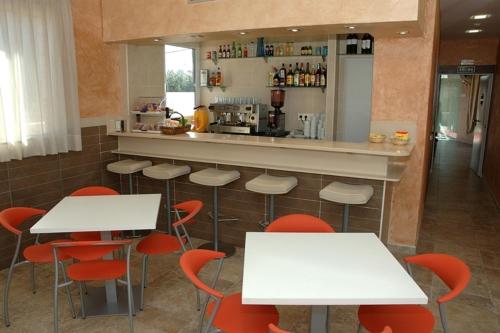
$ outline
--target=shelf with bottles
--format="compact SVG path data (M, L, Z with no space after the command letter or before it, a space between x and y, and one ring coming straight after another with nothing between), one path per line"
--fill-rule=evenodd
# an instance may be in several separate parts
M305 89L322 89L320 90L324 93L327 87L326 85L324 86L270 86L268 85L265 87L269 88L286 90L289 89L294 89L298 88Z
M347 35L346 35L345 39L339 39L341 42L339 46L337 55L354 55L352 56L361 55L373 55L374 51L374 37L367 33L363 34L363 36L360 41L357 34L352 33Z
M201 86L207 88L208 88L211 93L214 90L212 89L217 89L217 88L221 90L222 92L226 92L225 91L227 87L224 85L208 85L204 86Z
M292 64L288 64L288 70L284 63L282 65L279 69L274 66L268 75L267 86L269 87L284 88L321 88L323 93L325 91L327 83L327 67L325 63L312 64L306 63L306 65L303 63L296 62L295 69L293 69Z

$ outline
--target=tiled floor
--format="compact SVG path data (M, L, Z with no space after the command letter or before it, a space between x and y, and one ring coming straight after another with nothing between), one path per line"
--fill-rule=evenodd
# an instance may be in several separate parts
M500 215L491 198L483 181L472 174L467 167L470 150L467 146L450 142L440 142L440 150L437 156L437 163L431 176L428 200L417 252L442 252L455 255L465 260L471 267L473 278L465 293L449 305L447 310L451 333L500 333ZM195 296L193 287L186 281L178 267L178 255L150 258L150 285L146 290L146 307L135 318L135 332L153 332L186 333L195 332L198 323L195 308ZM28 266L17 268L11 291L10 308L12 325L9 329L0 324L0 332L50 332L52 328L52 272L50 267L39 268L37 278L39 289L35 295L31 294ZM127 317L90 318L83 320L70 318L63 294L61 296L60 328L62 332L127 332ZM235 256L226 260L218 286L226 293L240 290L241 286L243 252L240 248ZM296 332L308 332L308 307L289 306L279 307L281 326ZM356 332L356 307L334 307L331 314L332 332ZM417 280L430 297L431 301L429 307L436 313L435 300L444 287L437 278L421 270L415 269ZM139 267L140 258L134 257L134 267ZM78 309L78 298L75 290L73 294ZM438 322L435 332L441 332ZM5 270L0 277L4 282Z

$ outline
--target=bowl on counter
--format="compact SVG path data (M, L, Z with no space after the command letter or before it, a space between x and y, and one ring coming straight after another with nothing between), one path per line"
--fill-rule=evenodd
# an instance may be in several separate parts
M390 138L391 143L395 145L407 145L409 143L409 139L399 138L401 137L394 137L394 136Z
M386 139L386 135L379 133L370 133L369 137L368 138L369 142L376 143L383 143L385 140Z

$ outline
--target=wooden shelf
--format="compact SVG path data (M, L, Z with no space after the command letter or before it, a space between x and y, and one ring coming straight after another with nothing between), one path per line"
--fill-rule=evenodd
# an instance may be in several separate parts
M297 88L304 89L321 89L324 94L325 89L326 91L327 86L310 86L308 87L304 86L266 86L267 88L282 89L284 90L289 89L299 89Z
M251 57L231 58L227 58L207 59L205 60L210 60L215 64L213 65L217 65L219 61L224 60L224 61L229 60L235 60L250 59L254 59L258 58L263 59L267 64L268 60L268 59L277 58L322 58L323 62L326 61L327 56L319 55L287 55L283 56L261 56Z

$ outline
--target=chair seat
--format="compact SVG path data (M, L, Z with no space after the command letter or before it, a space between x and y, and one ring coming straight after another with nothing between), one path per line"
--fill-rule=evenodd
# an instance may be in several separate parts
M268 333L268 327L269 323L278 324L279 319L279 315L275 306L269 305L243 305L241 299L241 293L237 293L223 298L221 305L214 320L213 326L227 333ZM211 313L215 303L211 302L207 309L207 314Z
M431 333L433 330L435 320L433 315L430 311L423 307L418 305L364 305L359 307L358 314L359 320L362 326L366 328L370 332L382 332L385 326L391 327L393 333Z
M143 161L137 160L127 159L107 164L107 169L108 171L120 174L131 174L142 170L143 169L152 165L152 162L147 160Z
M24 249L23 254L24 258L30 262L35 263L54 263L53 251L53 247L49 244L53 243L70 241L72 240L63 239L57 240L42 244L33 245L29 246ZM70 258L67 254L58 253L58 260L66 260Z
M156 179L163 180L173 179L174 178L190 173L191 168L186 165L174 165L166 163L144 168L142 171L145 176Z
M223 186L232 182L240 178L240 173L235 170L223 170L212 168L208 168L206 169L192 173L189 176L190 181L197 184L208 186L215 186L213 187Z
M126 274L126 260L97 260L93 261L84 261L70 265L67 269L67 274L70 279L77 281L94 281L111 280L116 279Z
M297 186L298 182L296 177L280 177L263 174L249 181L245 184L245 188L250 191L265 194L285 194L292 190L293 188Z
M70 238L75 241L92 241L101 240L101 233L99 232L74 232L70 234ZM120 232L118 231L112 231L112 238L116 238L120 236Z
M326 200L333 202L344 204L364 204L369 201L373 194L373 187L368 185L357 185L347 184L339 182L333 182L324 188L319 192L320 198Z
M137 245L136 250L141 253L149 255L170 253L178 251L181 249L181 245L176 237L171 235L157 232L154 232L149 235L141 240Z

